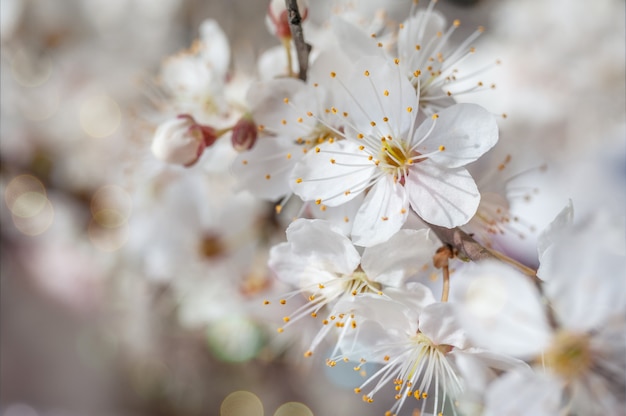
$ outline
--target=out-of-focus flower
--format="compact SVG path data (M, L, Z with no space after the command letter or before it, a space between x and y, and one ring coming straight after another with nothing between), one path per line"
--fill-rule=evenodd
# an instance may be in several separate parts
M161 67L160 83L168 96L164 104L170 107L177 113L189 113L202 123L209 122L214 123L228 115L230 108L225 96L225 91L228 84L227 75L230 62L230 47L226 36L216 21L212 19L207 19L200 25L200 38L194 42L190 48L166 59Z
M154 135L151 148L155 157L165 162L179 165L188 166L195 164L202 154L205 148L211 146L217 138L216 130L211 127L199 124L189 115L184 114L164 122L158 127Z
M543 302L540 294L529 280L511 268L500 263L486 263L467 273L464 280L466 287L460 317L474 343L496 352L512 355L535 363L535 373L510 373L495 382L486 397L487 415L525 411L539 415L551 415L563 412L585 415L590 414L621 414L626 401L624 383L626 347L624 310L626 306L626 289L622 275L626 267L626 259L623 241L624 222L599 215L580 227L566 227L572 212L568 206L540 239L540 253L541 265L537 275L543 279L543 290L548 303Z

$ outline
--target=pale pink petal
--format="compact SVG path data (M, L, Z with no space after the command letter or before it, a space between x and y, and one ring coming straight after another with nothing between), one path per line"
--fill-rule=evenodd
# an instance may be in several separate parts
M437 164L451 168L460 167L476 160L494 146L498 139L498 127L494 116L482 107L475 104L456 104L440 112L438 119L429 119L423 122L413 135L412 143L416 144L421 141L416 150L422 154L430 154L436 152L428 157ZM422 140L432 127L432 131L426 139Z
M296 165L290 179L290 184L294 193L306 201L315 201L320 205L337 206L353 199L367 187L376 169L375 164L367 159L367 155L359 149L357 144L344 140L331 143L324 143L309 151Z
M465 168L449 169L443 168L427 160L416 164L411 167L405 184L412 209L425 221L437 225L451 228L466 224L475 214L480 201L480 194L473 179Z
M369 191L361 207L356 215L352 231L352 237L354 244L367 247L382 243L387 240L400 229L406 221L408 214L408 199L404 187L394 181L391 176L386 175L381 177Z
M399 287L408 278L416 275L423 270L423 265L432 263L432 256L440 244L429 230L407 230L399 230L388 241L365 249L361 262L361 266L370 279L388 286Z

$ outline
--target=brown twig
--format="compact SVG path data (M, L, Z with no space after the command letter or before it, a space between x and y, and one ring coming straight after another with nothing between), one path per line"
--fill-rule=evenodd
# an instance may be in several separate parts
M478 261L488 259L492 259L502 261L511 265L532 279L535 284L539 285L541 281L537 278L536 271L499 252L493 251L483 246L469 235L457 227L451 229L439 226L428 224L433 231L442 242L450 246L455 250L458 257L462 260L469 261L467 260Z
M306 81L308 68L308 60L311 46L305 42L301 24L302 22L302 18L296 0L285 0L288 13L288 21L292 37L296 50L299 67L299 78L304 81Z
M443 285L442 289L441 302L446 302L448 301L450 286L449 259L455 258L456 254L455 251L450 245L446 244L438 249L433 257L433 264L435 268L441 268L443 273Z

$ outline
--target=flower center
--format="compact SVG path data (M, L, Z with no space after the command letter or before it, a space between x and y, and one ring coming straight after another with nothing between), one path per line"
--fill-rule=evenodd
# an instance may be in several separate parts
M350 279L346 286L346 292L350 292L354 296L361 293L373 293L380 294L382 288L381 284L370 280L369 279L364 271L360 267L349 277Z
M215 259L220 257L227 252L227 248L220 236L216 234L207 234L201 239L199 247L200 254L207 259Z
M309 134L304 137L297 138L296 143L303 146L303 152L305 153L314 147L327 141L332 143L336 138L336 133L326 126L320 123L318 123L315 127Z
M553 343L546 352L544 356L546 364L555 372L567 380L575 379L589 370L592 363L592 355L589 336L585 334L575 333L564 331L560 331L555 335Z
M378 158L381 162L381 168L388 173L392 175L397 179L402 178L408 174L408 167L414 163L421 161L416 159L420 157L420 153L410 149L408 143L402 140L396 141L389 138L383 138L381 141L381 146Z

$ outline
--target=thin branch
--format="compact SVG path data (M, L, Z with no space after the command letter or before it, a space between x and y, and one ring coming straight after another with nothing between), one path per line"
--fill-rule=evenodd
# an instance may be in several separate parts
M306 81L308 68L308 60L311 46L305 42L301 24L302 22L302 17L298 9L297 0L285 0L288 14L288 20L290 29L296 50L299 67L299 78L304 81Z
M460 229L456 228L449 229L444 227L428 224L433 231L442 242L449 245L455 250L458 257L463 260L467 260L478 261L488 259L492 259L505 262L513 266L523 273L531 278L535 284L539 285L541 281L537 278L536 271L499 252L493 251L483 246L469 235Z
M433 264L435 268L442 269L443 275L443 285L442 289L441 302L446 302L448 301L450 286L449 260L456 256L455 251L450 245L446 244L438 249L433 257Z

